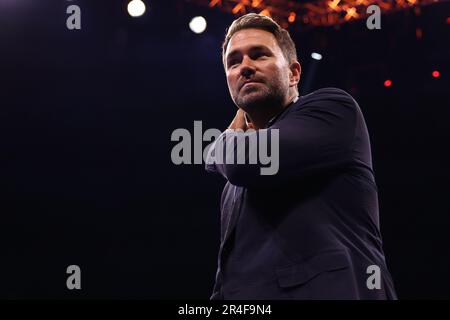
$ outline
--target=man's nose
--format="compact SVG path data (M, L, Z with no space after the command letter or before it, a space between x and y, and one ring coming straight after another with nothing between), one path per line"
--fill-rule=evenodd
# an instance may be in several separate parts
M242 61L241 66L241 72L240 72L243 77L248 78L252 76L255 72L256 71L251 59L249 57L245 56Z

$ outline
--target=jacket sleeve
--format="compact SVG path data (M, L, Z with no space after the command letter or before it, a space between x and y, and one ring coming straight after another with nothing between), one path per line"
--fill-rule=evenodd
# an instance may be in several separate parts
M338 168L348 165L352 160L352 146L355 134L357 111L358 106L351 96L341 90L336 89L332 91L318 90L315 95L307 96L301 105L292 107L297 107L270 128L247 132L228 130L222 133L210 148L206 160L206 170L214 172L218 172L234 185L248 187L261 187L277 185L293 179ZM239 148L245 147L244 159L239 162ZM256 155L257 163L252 162ZM260 157L265 154L270 156Z

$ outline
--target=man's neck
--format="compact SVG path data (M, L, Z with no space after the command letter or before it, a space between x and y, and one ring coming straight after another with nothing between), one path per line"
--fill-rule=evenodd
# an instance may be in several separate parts
M264 108L257 110L258 112L251 113L247 113L253 126L255 130L266 128L270 120L274 117L280 113L288 106L299 96L296 92L295 94L288 98L286 102L276 108ZM269 112L261 112L267 110Z

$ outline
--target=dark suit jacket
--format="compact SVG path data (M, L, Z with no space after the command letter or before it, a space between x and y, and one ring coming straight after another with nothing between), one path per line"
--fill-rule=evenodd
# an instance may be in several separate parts
M260 135L275 129L279 129L279 169L276 175L260 175L261 164L217 164L217 140L208 151L206 170L223 174L227 181L221 199L221 240L216 281L211 299L395 299L396 295L392 279L385 262L379 224L377 188L372 167L370 143L367 128L359 106L349 94L337 88L324 88L302 97L269 122L268 128L251 133L224 132L218 139L226 140L241 135ZM380 271L380 288L369 288L367 282L372 273L368 273L368 266L376 265Z

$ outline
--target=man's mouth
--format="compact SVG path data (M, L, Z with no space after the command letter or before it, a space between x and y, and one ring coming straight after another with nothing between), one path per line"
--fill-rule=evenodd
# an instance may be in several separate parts
M244 87L257 84L260 82L254 81L247 81L239 88L241 89L246 88Z

